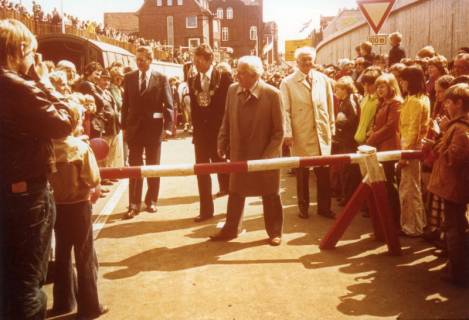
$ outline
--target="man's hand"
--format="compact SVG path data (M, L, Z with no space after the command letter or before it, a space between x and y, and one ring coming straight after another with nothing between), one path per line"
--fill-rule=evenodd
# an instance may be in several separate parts
M289 147L292 147L293 145L293 138L291 137L288 137L284 138L284 144Z

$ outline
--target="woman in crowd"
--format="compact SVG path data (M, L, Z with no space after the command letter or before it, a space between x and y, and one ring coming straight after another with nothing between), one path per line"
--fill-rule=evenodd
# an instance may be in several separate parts
M429 96L432 107L435 100L435 83L437 79L444 75L448 74L447 65L447 60L444 56L440 55L436 55L428 61L427 69L428 79L426 83L426 87L427 95Z
M378 77L375 83L376 87L376 91L379 101L378 108L376 113L372 130L366 142L369 145L376 147L378 151L400 150L398 133L399 115L402 99L400 90L396 79L391 73L385 73ZM400 212L399 195L395 186L396 178L395 170L396 162L394 161L383 162L383 167L386 177L386 186L391 208L393 212L396 223L399 223Z
M436 158L433 168L428 188L430 192L442 198L444 202L445 228L446 241L448 254L450 276L449 281L456 285L469 287L469 271L467 237L468 223L465 214L467 205L469 201L469 109L469 84L458 84L449 88L445 95L444 105L450 119L446 130L433 148Z
M427 140L434 141L439 136L444 129L444 127L448 120L443 104L446 90L450 87L454 77L450 75L444 75L437 80L435 84L435 101L431 118L430 127L426 137ZM426 200L427 226L423 235L423 238L428 241L433 241L441 239L441 227L443 220L443 200L438 196L428 192L426 197L424 197ZM428 183L428 173L432 168L434 160L433 155L424 148L425 158L423 161L423 172L427 172L427 174L423 175L424 185L426 180Z
M401 74L401 86L404 92L407 96L402 106L400 114L399 130L400 134L400 146L402 150L415 150L421 148L421 141L426 135L428 129L430 118L430 102L425 89L425 80L423 70L418 66L409 66ZM416 160L400 160L399 165L401 169L401 179L399 187L399 192L401 208L401 230L403 235L414 237L421 236L426 225L426 217L423 204L421 188L421 172L420 161Z

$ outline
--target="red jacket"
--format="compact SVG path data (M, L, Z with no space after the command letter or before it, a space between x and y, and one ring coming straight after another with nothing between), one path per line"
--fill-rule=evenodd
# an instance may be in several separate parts
M377 111L375 116L374 123L371 133L366 142L369 145L376 147L378 151L399 150L400 147L398 131L401 101L395 98L394 99L379 103Z

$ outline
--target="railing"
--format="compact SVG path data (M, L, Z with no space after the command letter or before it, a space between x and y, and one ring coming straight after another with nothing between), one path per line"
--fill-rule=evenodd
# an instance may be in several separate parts
M30 16L11 9L0 8L0 19L15 19L20 21L26 25L35 35L39 36L54 33L62 33L62 28L61 24L54 24L47 22L35 20ZM129 42L120 41L103 35L99 35L93 32L91 32L68 25L65 25L65 33L99 41L122 48L134 54L136 53L137 46ZM172 53L167 51L154 48L154 55L156 59L163 61L171 61Z

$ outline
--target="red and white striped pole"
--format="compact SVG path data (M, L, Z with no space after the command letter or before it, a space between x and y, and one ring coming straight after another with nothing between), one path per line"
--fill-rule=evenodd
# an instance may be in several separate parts
M356 153L357 154L346 154L326 156L300 157L296 157L276 158L246 161L199 164L156 165L150 166L129 167L115 168L101 168L100 170L102 179L121 179L132 178L155 177L184 176L221 173L240 173L271 170L285 169L305 167L324 166L328 165L341 164L358 163L368 155ZM378 161L393 161L403 159L421 159L422 155L421 151L388 151L376 153Z

